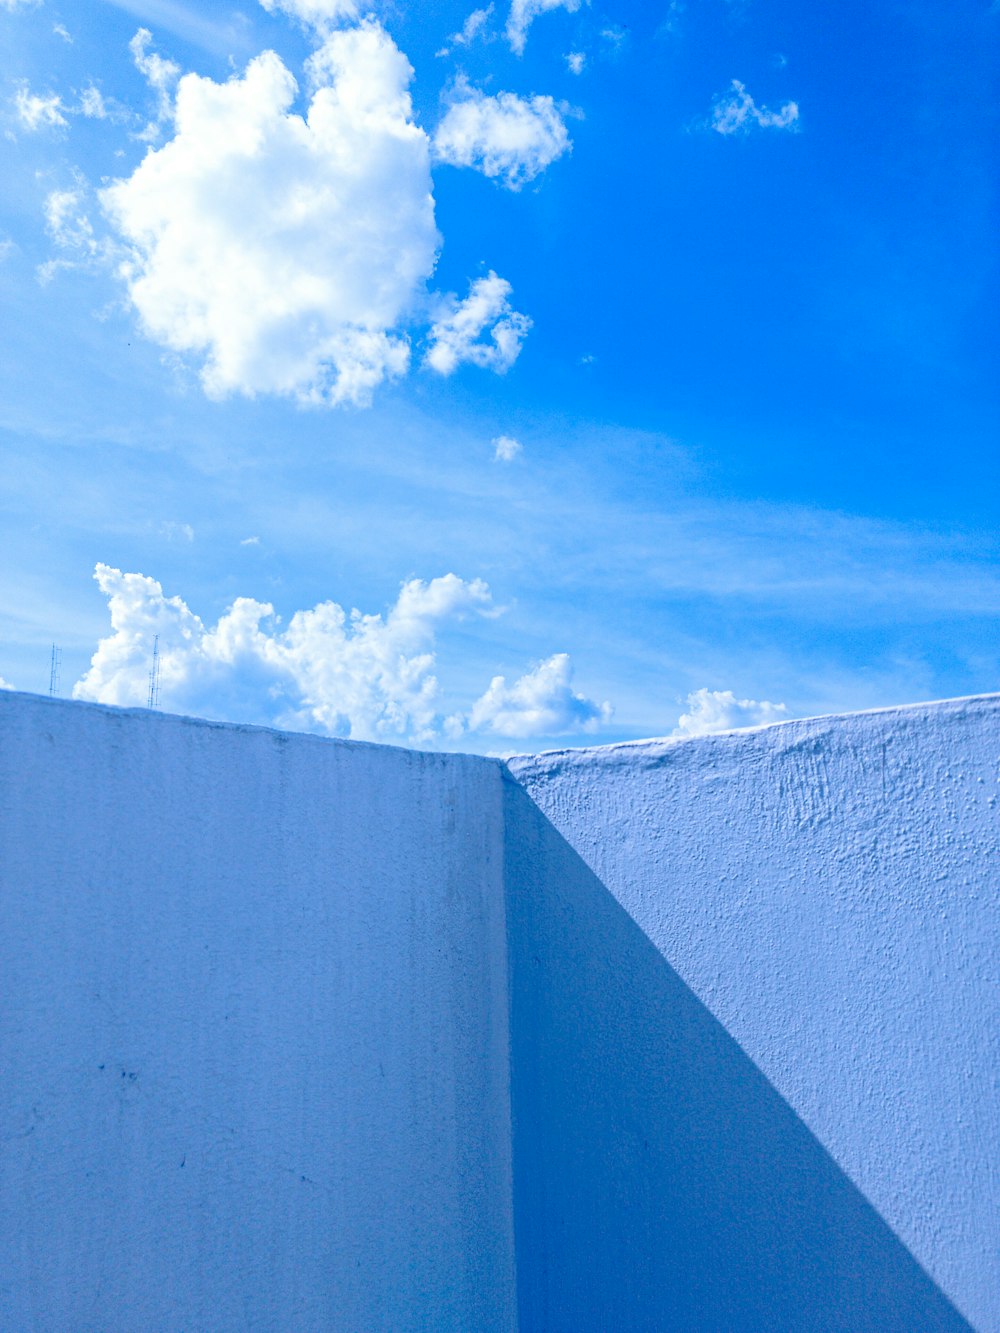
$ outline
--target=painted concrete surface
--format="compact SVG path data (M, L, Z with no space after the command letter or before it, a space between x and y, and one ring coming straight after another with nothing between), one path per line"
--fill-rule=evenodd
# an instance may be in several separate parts
M1000 941L1000 698L993 696L674 742L649 743L515 759L506 791L515 1188L522 1329L958 1329L1000 1330L1000 1129L997 977Z
M498 761L346 743L0 693L0 1328L5 1333L227 1333L231 1330L519 1330L572 1333L659 1329L847 1333L1000 1332L997 968L1000 861L1000 698L976 699L708 737Z
M0 1326L4 1333L273 1330L501 1330L515 1327L500 765L471 758L433 756L0 693Z

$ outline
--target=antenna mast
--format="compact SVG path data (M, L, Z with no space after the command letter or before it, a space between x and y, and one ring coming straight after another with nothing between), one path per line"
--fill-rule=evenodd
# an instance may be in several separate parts
M158 707L160 687L160 660L158 644L158 634L154 635L152 664L149 676L149 683L147 707L153 709Z
M60 686L60 680L62 649L53 644L51 650L49 696L54 697L59 694Z

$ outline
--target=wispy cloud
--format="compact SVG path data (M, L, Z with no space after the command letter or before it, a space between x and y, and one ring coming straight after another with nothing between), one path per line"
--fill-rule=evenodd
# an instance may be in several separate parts
M168 541L190 543L195 540L195 533L191 524L169 520L161 523L159 531Z
M523 453L523 446L517 439L506 435L500 435L492 440L495 461L509 463Z
M249 25L238 16L228 23L206 18L200 7L180 3L176 0L103 0L103 2L130 14L146 25L171 34L181 40L217 56L244 55L248 52Z
M519 55L523 54L526 44L528 31L536 18L545 13L560 9L573 13L579 10L581 0L512 0L506 25L506 36L512 50Z
M46 231L63 254L47 261L38 267L38 278L44 284L51 280L60 270L99 267L106 267L112 263L116 254L114 243L106 236L99 234L92 222L88 206L88 185L79 174L75 174L73 184L68 188L51 191L45 199L44 212Z
M173 93L181 72L176 62L163 57L152 49L152 34L148 29L140 28L129 42L129 49L136 68L143 75L156 97L157 109L156 119L148 124L142 136L151 141L158 136L162 124L172 118L174 110Z
M339 24L356 18L360 9L355 0L259 0L264 9L273 14L282 13L297 20L306 28L326 38Z
M16 115L20 126L29 132L36 132L42 129L65 128L68 124L65 114L66 110L60 96L54 93L42 94L32 93L27 86L22 86L15 95L14 102Z
M448 56L454 46L467 47L479 40L489 39L488 23L494 11L495 5L491 2L487 7L474 10L467 16L461 29L450 36L447 40L447 44L435 54L439 57Z
M729 92L719 97L714 104L711 122L712 128L722 135L744 134L756 128L793 130L797 128L799 117L799 107L795 101L786 102L776 111L757 105L743 83L734 78Z

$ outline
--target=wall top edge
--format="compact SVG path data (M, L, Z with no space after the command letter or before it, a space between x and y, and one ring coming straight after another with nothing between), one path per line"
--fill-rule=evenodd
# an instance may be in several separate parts
M680 752L692 757L718 747L729 749L761 741L780 746L833 730L846 734L866 730L868 724L890 726L896 720L901 728L922 720L930 725L973 714L995 719L1000 729L1000 692L846 712L824 714L693 736L650 738L582 748L565 748L507 757L506 765L515 778L533 771L549 771L570 766L636 764L653 762Z
M368 751L389 751L400 757L411 756L443 761L462 760L510 771L515 777L534 768L548 770L570 765L639 763L682 752L693 757L714 747L733 747L764 737L777 744L832 728L845 732L863 729L868 721L891 724L894 718L903 726L924 718L929 723L974 713L995 718L1000 725L1000 692L794 719L696 736L646 738L596 746L564 748L499 757L462 752L429 750L388 742L376 742L324 736L248 723L238 723L171 713L139 706L123 707L0 688L0 708L15 706L94 714L142 725L203 729L232 735L271 736L303 745L340 747Z
M173 713L139 706L128 707L62 698L16 690L0 689L0 709L14 705L100 715L117 720L122 719L139 725L201 729L229 734L279 738L284 742L327 747L331 746L363 751L389 752L398 757L412 756L416 758L444 761L467 761L503 769L503 760L494 757L454 751L423 750L417 747L389 742L375 742L324 736L309 732L289 731L253 723L238 723Z

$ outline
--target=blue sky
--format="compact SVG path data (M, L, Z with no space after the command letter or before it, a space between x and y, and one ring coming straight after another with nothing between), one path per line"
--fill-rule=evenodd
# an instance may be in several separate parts
M360 10L349 0L0 2L2 170L0 420L4 547L0 588L0 678L19 689L48 691L50 644L63 648L61 692L112 703L145 702L154 635L160 635L162 708L370 739L497 752L699 730L1000 689L996 143L999 10L988 3L803 5L755 0L649 3L388 4Z

